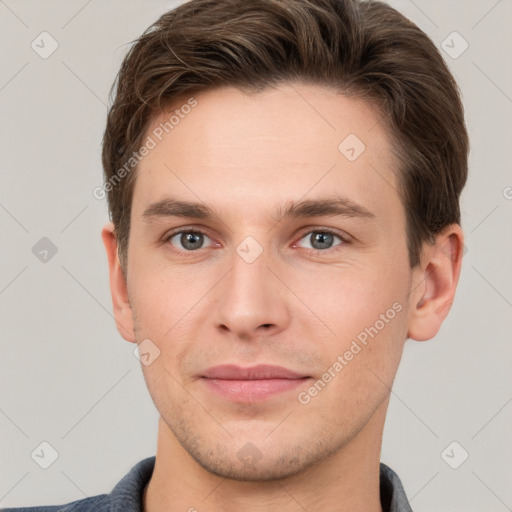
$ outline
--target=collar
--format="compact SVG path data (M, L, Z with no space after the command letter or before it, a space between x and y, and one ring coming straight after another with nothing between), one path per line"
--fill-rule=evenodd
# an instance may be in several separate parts
M111 512L142 512L142 498L144 490L152 475L154 469L156 457L152 456L142 460L135 465L131 469L114 488L110 494ZM401 481L397 474L388 466L381 462L380 465L380 496L383 512L412 512L410 505Z

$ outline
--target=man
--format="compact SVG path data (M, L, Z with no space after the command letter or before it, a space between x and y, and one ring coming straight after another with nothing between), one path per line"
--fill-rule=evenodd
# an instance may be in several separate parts
M134 45L122 64L104 138L103 161L111 220L101 231L109 262L112 297L117 328L125 340L138 344L146 384L160 414L157 454L138 463L110 494L86 498L61 507L40 507L32 510L101 511L320 511L403 512L412 510L397 473L380 462L382 434L392 386L406 338L421 341L434 338L450 309L460 274L463 242L458 199L467 177L468 140L457 86L434 45L423 32L385 3L344 0L193 0L163 15Z

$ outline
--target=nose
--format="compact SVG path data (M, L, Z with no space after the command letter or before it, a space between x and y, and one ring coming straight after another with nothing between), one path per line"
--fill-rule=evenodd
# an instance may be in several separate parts
M265 250L255 261L249 262L234 251L232 261L232 267L226 278L222 280L217 289L219 307L216 313L216 320L217 328L225 333L229 332L236 338L250 340L262 335L274 335L287 328L290 320L290 312L288 306L287 289L275 275L277 265L272 263Z

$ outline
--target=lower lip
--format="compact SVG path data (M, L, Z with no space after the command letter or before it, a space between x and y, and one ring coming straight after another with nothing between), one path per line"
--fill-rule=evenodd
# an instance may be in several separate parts
M309 379L308 378L290 379L282 379L242 380L231 380L203 378L206 385L210 390L230 399L235 401L246 402L251 402L264 400L269 397L295 389Z

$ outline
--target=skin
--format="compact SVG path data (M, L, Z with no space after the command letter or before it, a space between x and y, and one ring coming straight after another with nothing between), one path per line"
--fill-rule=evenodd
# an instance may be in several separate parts
M318 85L293 83L249 95L227 86L196 94L197 105L140 163L133 197L126 280L119 263L113 225L109 222L101 231L108 258L113 305L118 331L132 344L149 338L161 354L142 370L152 398L160 414L155 470L144 494L144 511L318 511L382 511L379 495L379 463L384 423L392 386L406 339L425 341L436 335L452 304L460 272L463 237L459 224L447 226L432 245L425 244L420 265L411 270L408 260L405 212L397 191L396 162L391 151L393 142L375 107ZM310 377L297 388L261 402L237 403L210 391L199 374L208 368L225 362L245 367L265 363L283 366ZM291 201L332 197L336 192L371 211L375 217L320 216L277 220L277 211ZM397 303L402 308L307 404L299 403L298 394L308 390L350 347L353 340ZM179 200L206 203L217 216L207 220L166 217L144 221L142 214L149 204L171 195ZM337 148L348 134L355 134L367 147L352 163ZM169 238L175 228L202 230L206 235L195 251L183 246L179 236ZM235 250L250 235L264 251L250 264ZM310 236L327 227L348 238L346 243L335 236L321 247ZM236 455L248 443L257 460L251 465ZM155 117L148 134L169 114Z

